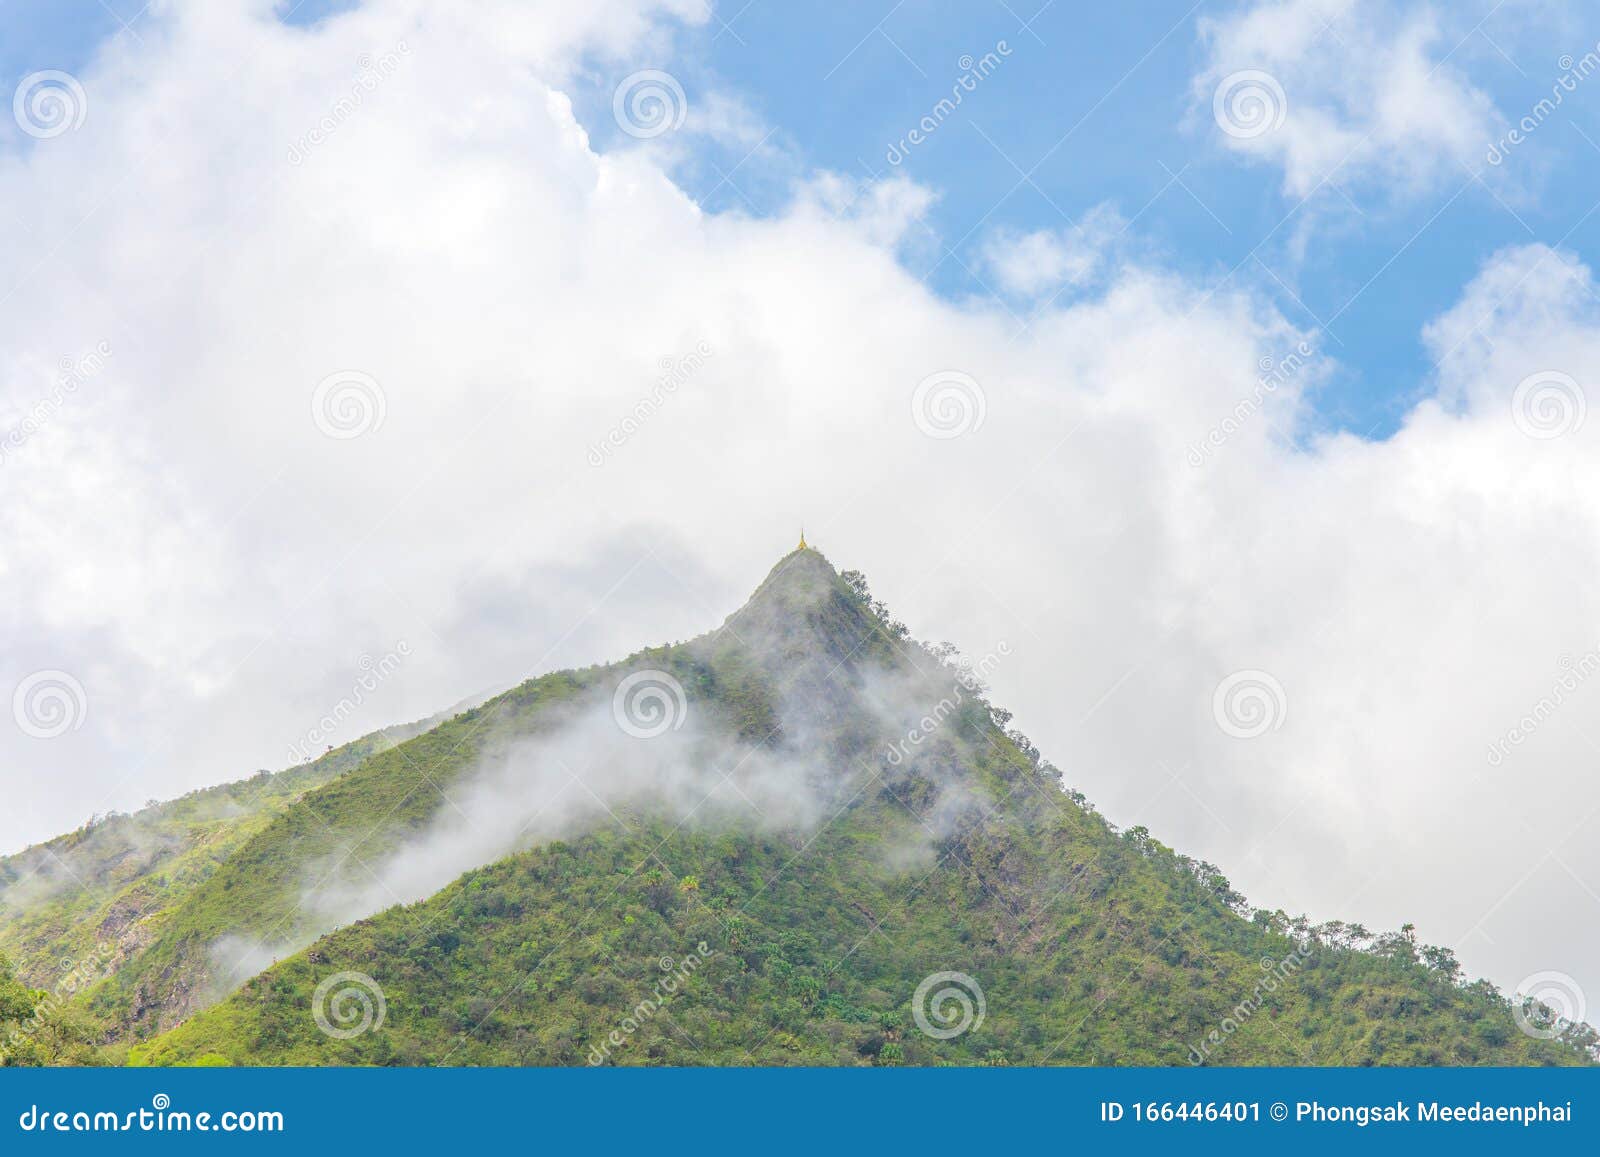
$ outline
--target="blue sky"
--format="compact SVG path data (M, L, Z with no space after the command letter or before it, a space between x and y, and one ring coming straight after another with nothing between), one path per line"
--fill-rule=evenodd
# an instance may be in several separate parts
M1486 164L1487 149L1415 196L1340 174L1310 198L1285 192L1278 167L1248 162L1220 147L1209 108L1195 98L1193 79L1205 63L1202 23L1251 6L1186 0L1110 6L996 0L793 6L757 2L720 8L716 17L686 39L684 86L731 86L806 164L864 176L900 171L938 192L928 223L938 235L932 249L906 258L945 294L988 293L975 254L986 228L1053 229L1108 201L1130 222L1123 240L1168 267L1212 285L1249 286L1275 301L1293 323L1318 332L1340 369L1314 400L1323 425L1383 438L1429 385L1434 368L1419 339L1423 325L1449 307L1484 261L1503 247L1542 241L1590 258L1599 239L1600 97L1571 100L1499 166ZM1565 55L1581 56L1595 40L1558 5L1456 4L1440 29L1435 59L1460 72L1513 122L1550 94ZM746 159L729 183L722 178L744 155L732 148L716 168L683 174L709 208L771 211L785 197L782 185L763 185L759 159ZM946 121L896 167L885 154L962 76L962 57L981 57L1003 41L1011 52ZM1329 50L1350 47L1337 19L1323 36ZM1290 116L1298 96L1288 83Z
M300 7L290 28L247 0L1 0L0 84L59 69L81 81L80 121L55 134L26 110L0 119L0 485L0 602L0 693L68 675L82 725L52 738L0 727L7 796L0 848L72 828L86 816L273 766L350 691L363 655L414 654L331 742L427 714L488 688L706 631L747 595L799 531L871 586L919 636L1006 656L993 696L1105 814L1223 866L1251 898L1390 928L1410 920L1502 984L1600 959L1593 710L1574 706L1522 733L1562 672L1600 670L1600 440L1588 403L1599 383L1600 28L1563 0L1261 0L1095 6L1005 1L695 7L692 0L366 0L359 10ZM614 110L618 87L645 69L668 73L687 105L678 129L630 135ZM1244 675L1281 690L1281 728L1243 740L1216 718L1217 693ZM1305 334L1322 352L1285 390L1253 395L1257 369ZM887 155L989 53L996 63L897 165ZM865 185L863 203L835 215L831 173ZM1491 164L1490 148L1525 117L1536 124Z
M1226 151L1193 80L1205 65L1204 20L1228 18L1251 5L1182 0L1107 6L1016 0L912 0L802 6L733 0L679 34L670 61L640 59L640 67L668 63L694 105L713 89L740 99L772 134L754 156L737 140L678 166L678 178L709 210L772 213L784 207L794 172L822 168L863 177L901 172L937 193L925 237L904 259L941 292L955 297L990 293L977 252L989 229L1056 229L1107 202L1128 222L1121 243L1205 284L1250 287L1273 299L1292 322L1317 332L1339 368L1314 399L1320 425L1383 438L1428 385L1433 368L1420 340L1421 328L1451 304L1474 273L1497 249L1535 241L1564 246L1587 260L1600 242L1600 214L1592 213L1600 172L1600 98L1572 100L1497 169L1468 158L1483 184L1462 166L1415 196L1340 175L1308 199L1285 191L1278 167ZM1434 51L1514 121L1550 92L1564 54L1580 56L1596 39L1560 4L1472 2L1449 6ZM153 18L140 0L6 0L0 69L9 84L41 65L78 69L105 37L137 37ZM950 118L895 166L885 155L956 84L963 58L980 58L1003 42L1010 51ZM587 113L603 108L617 79L617 62L595 62L577 96ZM280 7L293 23L310 25L347 3L310 0ZM1326 48L1344 46L1355 11L1327 23ZM605 144L608 119L592 114L584 121ZM1299 96L1291 81L1286 90L1291 116Z

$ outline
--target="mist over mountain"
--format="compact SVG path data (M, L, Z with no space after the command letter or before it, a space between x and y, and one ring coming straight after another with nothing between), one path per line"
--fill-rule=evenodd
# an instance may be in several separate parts
M745 605L711 633L602 666L542 675L467 710L254 782L250 796L197 802L187 845L172 812L141 813L56 848L64 873L100 863L101 888L82 893L22 881L33 860L12 857L0 941L36 979L66 949L95 958L98 970L72 994L74 1041L56 1052L150 1063L379 1064L846 1064L1025 1063L1568 1064L1590 1060L1596 1035L1561 1006L1504 997L1406 929L1389 933L1250 908L1219 869L1169 850L1141 826L1119 832L988 701L983 678L1004 652L972 659L914 640L854 571L842 574L807 546L782 559Z

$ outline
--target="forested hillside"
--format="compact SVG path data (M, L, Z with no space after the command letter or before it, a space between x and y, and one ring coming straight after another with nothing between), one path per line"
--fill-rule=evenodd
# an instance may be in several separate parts
M303 869L353 833L367 830L364 864L396 889L479 833L483 859L434 891L381 906L291 952L220 1003L132 1051L135 1063L386 1064L1567 1064L1587 1061L1593 1033L1520 1031L1510 1003L1485 982L1463 984L1451 954L1414 943L1408 930L1384 935L1251 910L1216 869L1175 854L1141 829L1117 832L985 701L977 672L954 665L949 650L915 644L853 573L841 577L813 550L786 557L746 607L713 634L614 665L539 679L373 759L300 801L253 838L186 905L165 946L99 997L106 1012L126 1011L130 985L156 985L229 929L310 928ZM630 680L648 673L683 690L617 747L601 735ZM500 854L484 800L500 812L528 811L528 839ZM570 796L536 789L557 763Z
M178 799L150 805L136 813L96 816L76 831L0 859L0 953L18 983L50 995L52 1008L80 1004L91 989L117 991L111 981L170 933L174 912L182 908L236 853L308 791L335 780L372 757L440 724L438 716L373 732L297 766L190 793ZM80 1034L114 1038L120 1035L120 1018L105 1014L118 1006L102 997L94 1018L82 1009Z

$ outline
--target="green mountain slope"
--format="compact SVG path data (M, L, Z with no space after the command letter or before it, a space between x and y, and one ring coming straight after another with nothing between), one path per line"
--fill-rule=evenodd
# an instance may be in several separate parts
M469 767L483 747L508 731L535 731L540 710L573 694L582 684L582 677L562 674L534 681L462 713L406 741L376 749L339 776L300 795L292 806L261 814L221 862L160 912L159 919L117 971L88 995L91 1012L109 1026L113 1039L130 1040L154 1033L211 1004L276 958L301 948L342 921L307 904L330 881L374 861L426 823L444 803L442 791Z
M161 939L171 913L204 887L217 870L304 794L343 775L372 756L439 725L439 716L370 733L302 765L203 790L131 813L98 817L76 831L0 859L0 957L9 961L18 982L63 998L115 975Z
M712 634L613 666L540 678L365 763L276 816L174 912L161 938L96 998L107 1012L207 970L218 938L239 933L301 945L222 1001L132 1051L135 1063L384 1064L865 1064L1006 1063L1583 1064L1594 1036L1581 1026L1553 1040L1519 1030L1511 1006L1486 983L1461 984L1449 953L1338 924L1313 928L1278 913L1250 912L1215 868L1180 857L1139 829L1119 833L1073 792L942 650L913 643L853 575L840 576L813 550L784 558L745 608ZM320 893L306 878L347 879L329 857L358 860L375 882L367 915L316 939ZM476 852L480 863L435 892L425 882ZM168 1000L161 1015L128 1018L134 1031L167 1023L183 1002ZM637 677L657 691L636 713L623 696ZM371 900L385 890L419 893L389 907Z
M172 802L152 805L132 815L116 814L91 821L78 830L0 860L0 949L17 959L24 980L46 985L60 959L94 956L101 941L111 939L120 955L137 946L137 939L122 936L129 926L161 910L207 875L271 815L309 788L336 777L382 745L379 737L369 737L306 765L190 794Z

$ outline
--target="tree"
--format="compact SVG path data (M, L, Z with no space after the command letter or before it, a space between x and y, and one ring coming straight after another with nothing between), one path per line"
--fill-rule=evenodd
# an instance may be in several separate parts
M15 977L10 961L0 954L0 1066L81 1065L95 1063L99 1026L85 1011L69 1005L58 1005L47 992L30 988Z
M1424 946L1420 953L1422 960L1430 969L1441 974L1453 983L1457 980L1461 972L1461 967L1454 954L1449 948L1438 946Z

